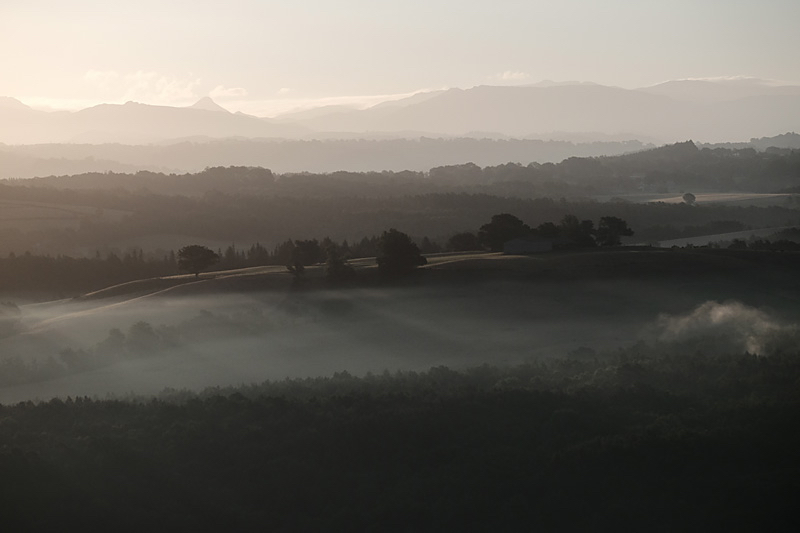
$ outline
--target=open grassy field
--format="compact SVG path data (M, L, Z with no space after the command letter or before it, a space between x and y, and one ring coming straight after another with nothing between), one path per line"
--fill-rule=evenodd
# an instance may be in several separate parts
M54 204L5 200L0 202L0 230L13 229L25 232L50 228L65 229L69 228L76 229L80 226L81 221L88 219L101 224L105 221L119 221L130 213L124 211L105 209L83 206L73 206L62 204Z
M669 248L673 246L684 247L688 245L695 246L705 246L710 243L729 242L738 239L747 241L751 238L762 238L769 237L783 230L789 229L793 226L780 226L782 227L760 228L756 229L725 233L712 234L700 236L660 241L657 246Z
M695 204L710 204L740 206L755 206L759 207L780 206L790 206L797 205L799 195L787 193L709 192L695 192ZM646 203L661 202L669 204L679 204L684 202L682 193L632 193L613 196L608 195L596 197L597 201L608 201L614 198L636 203Z

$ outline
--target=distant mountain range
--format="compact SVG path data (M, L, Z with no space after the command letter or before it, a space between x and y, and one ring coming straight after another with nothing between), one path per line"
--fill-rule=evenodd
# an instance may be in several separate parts
M12 98L7 97L0 100L0 141L8 144L81 143L97 144L106 143L145 144L174 139L195 137L219 138L236 137L259 138L296 138L310 133L304 127L291 124L278 124L273 121L240 113L230 113L207 97L189 107L156 106L130 102L123 105L103 104L75 112L56 111L50 112L35 110Z
M454 136L505 138L569 139L574 136L662 143L691 139L703 142L743 141L755 137L766 137L800 129L800 86L775 84L755 79L739 79L670 81L655 86L632 90L587 83L570 82L564 83L546 82L525 86L485 86L420 93L402 100L387 102L362 110L334 106L287 114L268 119L227 111L207 97L187 108L155 106L129 102L123 105L104 104L74 112L48 112L35 110L10 97L0 98L0 142L11 144L56 143L110 143L143 144L181 139L224 138L232 137L302 139L319 138Z
M466 90L452 89L396 102L391 106L377 106L364 110L331 109L326 115L318 111L314 116L294 116L294 123L316 131L370 131L374 132L399 131L434 132L447 135L506 136L521 138L561 139L565 135L591 132L629 139L664 142L692 139L708 142L743 140L758 136L769 136L800 129L800 86L775 86L757 80L713 81L687 80L664 83L651 87L633 90L583 83L504 87L496 86L481 86Z

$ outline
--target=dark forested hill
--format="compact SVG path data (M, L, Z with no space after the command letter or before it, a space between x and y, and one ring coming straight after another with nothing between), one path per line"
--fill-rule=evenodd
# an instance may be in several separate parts
M344 372L325 379L293 380L196 394L172 392L157 400L128 401L81 398L0 406L0 495L5 505L4 524L14 530L39 531L85 528L85 524L126 532L156 527L197 531L517 531L534 529L568 531L669 531L748 530L793 531L800 440L796 383L800 375L797 354L760 358L750 355L707 356L691 353L664 354L642 346L607 357L561 359L502 369L484 366L458 373L441 366L424 373L399 373L355 378Z
M800 151L760 152L750 149L700 149L692 141L615 157L570 158L558 164L504 164L485 168L471 163L433 168L428 172L355 172L276 174L262 167L214 167L195 174L132 173L98 173L0 182L0 233L3 237L0 253L32 251L38 253L93 255L96 250L175 249L195 238L219 248L235 242L245 246L258 242L271 247L288 239L324 238L356 240L396 227L416 238L429 237L442 243L455 233L476 230L497 213L512 213L533 228L545 222L558 222L567 214L595 221L604 215L622 218L635 230L636 242L680 238L708 233L798 225L797 203L791 194L773 198L770 206L685 205L679 198L684 191L738 192L760 193L789 190L800 185ZM634 203L623 198L652 194L670 191L678 203ZM614 200L603 202L587 199L594 196Z

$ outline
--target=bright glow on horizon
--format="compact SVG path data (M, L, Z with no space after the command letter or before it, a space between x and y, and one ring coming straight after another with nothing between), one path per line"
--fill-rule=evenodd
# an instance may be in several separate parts
M543 80L578 80L631 89L654 85L667 80L749 76L800 84L800 33L794 28L800 17L800 3L795 0L735 0L723 4L685 0L650 0L646 2L574 0L520 2L516 0L412 0L388 5L360 0L285 2L262 0L232 0L223 8L209 0L140 0L132 4L95 0L5 0L0 7L0 69L0 95L15 97L32 106L74 110L102 103L123 103L130 100L155 105L188 106L207 94L228 110L269 116L292 109L334 104L366 106L379 102L382 95L410 95L424 87L471 87L483 84L525 84Z

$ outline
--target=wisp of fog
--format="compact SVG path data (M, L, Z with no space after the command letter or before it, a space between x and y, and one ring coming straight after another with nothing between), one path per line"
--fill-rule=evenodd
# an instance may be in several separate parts
M677 315L661 314L655 322L647 331L651 337L661 342L688 344L694 343L705 351L713 353L745 351L755 355L768 355L774 351L790 347L797 339L799 329L796 325L784 323L768 311L752 307L737 301L718 302L714 301L707 301L688 313Z

